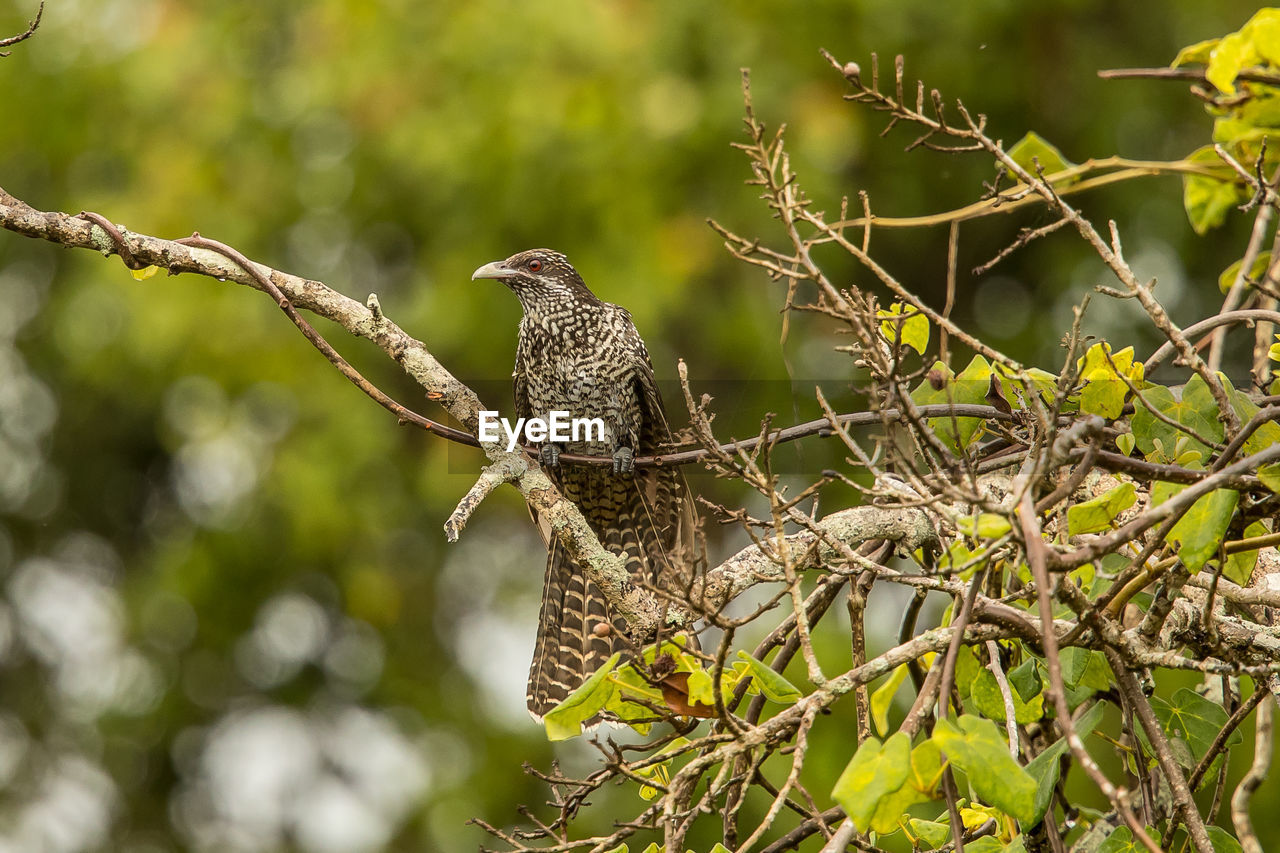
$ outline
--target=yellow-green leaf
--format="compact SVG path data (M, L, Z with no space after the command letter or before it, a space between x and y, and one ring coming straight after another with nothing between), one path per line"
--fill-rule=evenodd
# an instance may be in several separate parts
M159 272L159 266L151 265L141 269L129 270L134 279L139 281L151 278Z
M581 735L582 724L598 713L616 693L618 687L608 677L621 658L621 651L614 655L567 698L546 714L543 721L549 741L560 741Z
M1008 150L1009 156L1031 175L1037 175L1037 162L1047 177L1062 171L1074 165L1063 156L1059 149L1034 132L1029 132Z
M970 692L978 711L985 717L1003 724L1005 720L1005 708L1003 694L994 675L991 671L983 667L977 674L970 687ZM1026 725L1041 719L1044 713L1044 696L1042 692L1035 695L1030 701L1024 700L1017 690L1010 689L1010 693L1014 704L1014 715L1017 723Z
M1239 493L1233 490L1219 489L1200 497L1173 527L1167 538L1177 549L1179 558L1192 573L1198 572L1208 560L1214 557L1222 544L1238 503Z
M1224 94L1234 94L1236 90L1234 82L1240 71L1249 64L1252 59L1256 59L1256 54L1247 38L1242 31L1227 35L1210 51L1208 64L1205 73L1206 79Z
M1093 345L1078 362L1080 377L1084 384L1080 398L1080 408L1082 412L1099 415L1110 420L1119 416L1123 410L1125 400L1129 392L1129 385L1122 377L1126 377L1133 383L1141 382L1143 375L1142 362L1135 364L1133 347L1127 347L1112 354L1110 345L1104 341Z
M878 731L882 734L888 733L888 712L892 704L893 697L909 673L908 664L902 664L896 668L886 681L872 692L869 702L873 721Z
M910 769L910 740L905 733L898 732L883 743L871 736L864 740L837 781L831 795L844 809L859 831L864 832L870 827L871 820L880 801L903 786L907 780Z
M964 772L973 788L984 801L1027 825L1035 818L1036 781L1011 757L1007 744L993 721L970 715L962 715L954 723L948 719L938 720L932 738L953 764Z
M1226 268L1219 276L1218 283L1221 293L1225 294L1229 292L1240 272L1243 259L1236 261ZM1259 252L1246 277L1246 282L1260 280L1263 275L1270 265L1271 251ZM1271 99L1279 102L1280 99Z
M1264 486L1275 493L1280 493L1280 463L1274 463L1263 466L1258 469L1257 475Z
M1216 47L1220 39L1216 38L1196 43L1181 49L1169 67L1177 68L1187 64L1207 64L1210 58L1211 51Z
M889 343L899 342L910 347L923 356L928 346L930 335L930 327L928 319L925 315L913 307L906 306L901 302L895 303L886 310L877 310L877 316L883 319L880 324L881 333Z
M1191 224L1197 234L1204 235L1209 230L1222 224L1231 210L1248 200L1250 194L1237 183L1234 176L1224 172L1224 177L1220 179L1201 174L1188 174L1184 176L1184 206ZM1221 166L1222 162L1211 145L1197 150L1187 158L1190 162L1204 163Z
M1257 562L1259 552L1255 549L1235 553L1228 556L1223 569L1223 576L1235 583L1242 586L1248 585ZM1256 521L1247 526L1244 532L1244 538L1252 538L1265 535L1270 532L1262 521Z
M1092 533L1107 529L1118 516L1136 502L1136 489L1133 483L1124 483L1092 499L1068 507L1068 529L1070 535Z
M1008 519L1004 516L993 513L980 513L977 517L967 516L957 519L957 529L964 534L977 539L995 540L1010 532L1012 528Z
M801 691L767 665L744 651L739 651L736 655L747 663L750 674L766 698L780 704L792 704L802 697Z
M985 404L992 372L989 362L980 355L975 355L969 364L959 375L953 375L950 369L941 362L936 362L931 372L941 375L944 379L942 387L936 388L926 379L911 392L911 398L917 405L940 404ZM968 446L981 435L982 419L975 417L948 417L928 418L927 424L949 448L957 452Z
M913 837L923 842L926 849L932 849L942 846L951 838L951 831L948 824L940 822L911 818L908 822L908 828Z

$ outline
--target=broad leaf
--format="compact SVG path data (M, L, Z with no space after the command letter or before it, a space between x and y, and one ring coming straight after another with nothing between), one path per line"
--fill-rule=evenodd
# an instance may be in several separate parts
M1025 766L1027 772L1038 784L1035 800L1035 819L1023 827L1029 830L1038 825L1048 811L1054 789L1060 777L1061 765L1059 760L1070 748L1065 738L1060 738ZM1082 739L1096 728L1104 712L1103 703L1097 703L1079 719L1075 721L1075 729Z
M1033 819L1037 784L1011 756L1007 744L993 721L963 714L955 723L946 719L937 722L932 738L953 764L964 771L974 789L983 800L1025 824Z
M1204 235L1208 230L1221 225L1232 210L1249 199L1249 195L1228 172L1224 172L1223 180L1199 174L1188 174L1184 176L1184 206L1191 224L1197 234ZM1206 146L1193 153L1187 160L1222 166L1222 161L1211 146Z
M1193 573L1200 571L1207 561L1216 555L1223 542L1238 503L1239 493L1229 489L1219 489L1200 497L1186 512L1169 532L1167 540L1175 546L1180 560Z
M1220 274L1218 282L1220 291L1224 294L1229 292L1239 274L1243 259L1235 261ZM1270 265L1271 251L1259 252L1246 277L1246 282L1259 280ZM1280 105L1280 100L1268 98L1278 105Z
M1265 486L1274 493L1280 493L1280 463L1274 463L1261 467L1258 471L1258 477Z
M889 728L888 715L895 694L909 673L909 668L907 664L902 664L894 670L887 680L872 692L869 701L872 718L877 730L883 735L887 733Z
M616 653L577 689L558 705L546 714L543 721L549 741L558 741L576 737L581 733L582 725L601 710L617 693L617 685L608 678L621 657L621 652Z
M1223 576L1235 583L1242 586L1248 586L1258 559L1257 549L1230 554L1223 569ZM1270 532L1262 521L1255 521L1244 530L1244 538L1252 538L1265 535Z
M793 704L803 696L802 692L782 676L765 664L744 651L738 651L737 656L747 663L749 673L753 677L761 692L770 700L780 704Z
M861 745L833 787L832 796L843 808L860 832L865 832L870 826L872 817L881 799L898 790L906 782L910 768L910 740L905 733L898 732L882 744L878 739L869 736Z
M950 827L947 823L912 818L906 823L911 835L923 842L923 846L928 849L933 849L944 845L951 837Z
M918 405L941 404L985 404L992 373L990 365L981 355L975 355L969 364L959 375L953 376L949 368L940 362L936 363L931 372L943 377L942 387L934 388L927 379L911 392L911 398ZM928 418L928 425L949 448L957 452L971 444L981 433L982 419L972 417L953 417Z
M1207 826L1206 830L1215 853L1243 853L1242 845L1237 839L1220 826Z
M1129 392L1129 385L1122 376L1134 384L1143 380L1143 366L1141 362L1135 364L1133 347L1127 347L1112 354L1110 345L1104 341L1093 345L1078 362L1080 377L1084 384L1080 396L1080 408L1082 412L1099 415L1110 420L1119 416L1123 410L1125 400Z
M877 316L883 319L880 325L881 334L891 343L900 341L903 345L910 347L923 356L927 349L930 336L930 326L928 318L916 309L899 302L892 305L889 309L877 311ZM907 319L899 319L908 314Z
M1109 528L1117 516L1136 502L1136 489L1133 483L1126 482L1092 499L1068 507L1068 528L1070 535L1076 535L1101 531Z
M1215 738L1225 725L1229 715L1222 707L1187 688L1181 688L1168 701L1156 695L1149 701L1168 739L1185 741L1187 750L1174 750L1174 757L1189 770L1206 753ZM1237 729L1228 739L1228 745L1243 743L1243 736Z
M1046 177L1065 170L1072 165L1056 147L1034 132L1029 132L1008 150L1009 156L1031 175L1037 175L1037 162Z
M899 828L907 811L912 805L933 800L940 796L937 789L942 775L943 763L939 748L931 741L924 741L911 751L910 769L906 782L897 790L889 793L880 800L871 819L871 829L882 834L890 834Z
M984 667L977 675L971 685L970 692L978 710L984 717L1002 724L1005 720L1005 707L1003 695L993 673ZM1044 694L1040 693L1033 696L1031 700L1025 700L1011 685L1010 692L1014 707L1015 720L1020 724L1026 725L1041 719L1044 713Z

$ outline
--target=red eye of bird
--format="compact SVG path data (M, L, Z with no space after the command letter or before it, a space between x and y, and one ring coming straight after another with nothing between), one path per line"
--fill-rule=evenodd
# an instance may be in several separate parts
M540 271L543 265L542 261L538 259L534 259L528 262L527 266L530 271L535 273Z

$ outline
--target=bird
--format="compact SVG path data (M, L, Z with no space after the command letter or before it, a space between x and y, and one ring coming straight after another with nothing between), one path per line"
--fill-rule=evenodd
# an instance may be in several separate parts
M674 443L648 352L628 310L597 298L562 253L543 248L527 250L477 268L471 279L497 279L515 293L522 307L513 373L515 416L548 419L553 411L568 412L571 418L601 418L606 429L568 442L545 441L539 448L539 460L564 497L576 504L605 549L624 558L633 583L675 590L695 571L698 538L690 490L680 470L672 466L635 468L634 459L659 452ZM625 621L612 612L606 598L543 523L538 524L548 551L534 654L528 677L527 700L529 712L538 722L614 654L654 640L632 635ZM612 457L612 465L560 464L560 452Z

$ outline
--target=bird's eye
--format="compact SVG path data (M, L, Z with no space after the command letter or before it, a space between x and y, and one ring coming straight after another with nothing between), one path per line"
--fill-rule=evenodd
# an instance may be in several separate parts
M527 267L531 272L539 272L543 266L543 262L538 259L533 259L528 262Z

